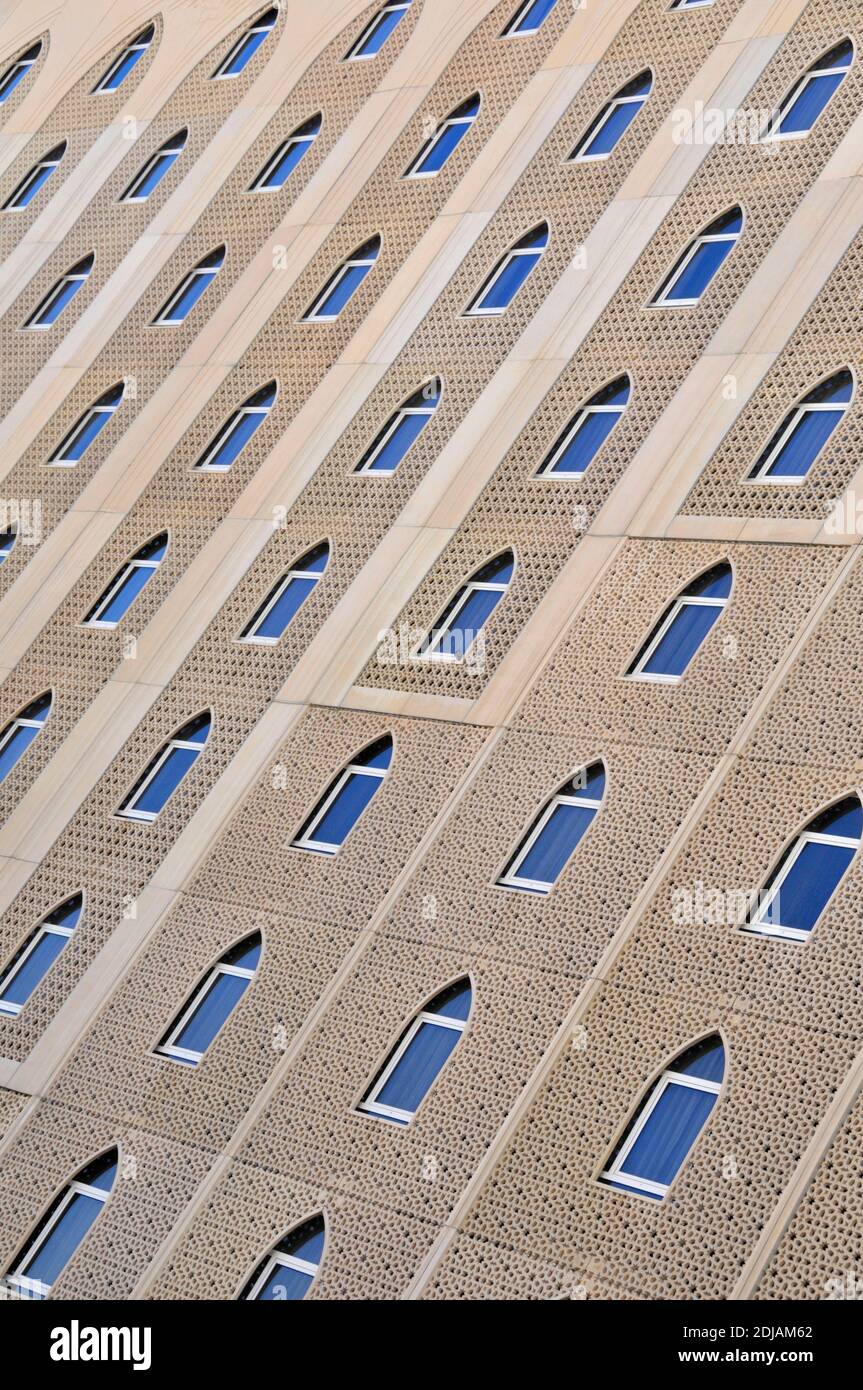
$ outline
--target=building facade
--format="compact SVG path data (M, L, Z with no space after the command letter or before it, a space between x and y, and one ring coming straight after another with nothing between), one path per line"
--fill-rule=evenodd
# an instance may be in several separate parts
M97 1L82 34L79 6L10 3L0 24L0 632L0 1295L60 1299L834 1299L863 1291L863 1227L857 1187L863 1087L863 985L857 941L863 909L863 763L856 730L863 643L860 288L863 281L863 17L858 0L300 0L255 8L245 0Z

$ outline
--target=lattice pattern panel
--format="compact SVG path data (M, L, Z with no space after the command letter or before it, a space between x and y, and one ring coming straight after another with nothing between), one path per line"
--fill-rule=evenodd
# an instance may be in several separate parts
M38 79L47 57L51 41L50 30L45 30L18 46L16 50L6 53L0 61L0 71L5 72L17 58L37 42L41 44L40 54L27 75L6 99L0 107L0 129L6 123L14 112L22 103L33 85Z

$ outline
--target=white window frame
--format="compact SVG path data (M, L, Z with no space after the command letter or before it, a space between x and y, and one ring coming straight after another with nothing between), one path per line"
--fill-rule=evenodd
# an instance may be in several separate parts
M378 779L383 783L390 768L374 768L358 763L352 763L343 769L324 801L313 815L306 831L292 841L292 848L306 850L329 855L334 855L338 853L345 841L335 844L314 839L314 830L320 823L344 787L353 775L360 775ZM365 806L347 833L349 835L368 806Z
M66 152L66 145L64 141L61 153L53 158L46 155L33 166L3 205L2 211L25 211L30 202L21 204L20 199L32 186L43 169L55 170L62 161ZM43 184L47 182L47 178Z
M191 1000L164 1040L155 1050L158 1055L196 1065L201 1061L205 1053L177 1046L174 1041L181 1033L216 983L218 976L222 974L245 979L250 982L254 979L257 968L240 967L220 961L214 965L192 996ZM226 1025L233 1012L232 1008L212 1040L211 1044Z
M182 152L188 138L188 133L182 142L176 142L176 138L172 136L172 142L160 146L143 165L119 200L120 203L142 203L148 200L152 193L161 181L161 176L154 188L142 196L137 195L136 190L144 184L158 162L169 155L173 155L172 165Z
M506 252L474 298L462 313L464 317L500 316L507 312L514 296L502 307L482 308L482 302L491 292L512 261L518 257L532 257L535 263L543 256L547 244L542 247L513 247Z
M812 67L802 74L784 102L784 110L781 105L772 113L761 139L765 143L783 140L799 140L807 138L824 115L839 89L840 83L819 112L812 124L806 130L783 132L782 125L809 83L817 78L839 75L844 79L852 68L856 54L852 43L852 52L847 66L820 69Z
M710 1081L669 1068L661 1074L628 1137L613 1161L599 1176L607 1182L620 1183L638 1192L664 1197L673 1183L664 1184L626 1173L623 1165L665 1091L672 1085L678 1085L720 1096L723 1082ZM685 1165L703 1130L703 1125L682 1158L675 1174L675 1179Z
M265 1265L246 1297L246 1301L253 1301L262 1287L266 1284L272 1274L277 1267L283 1267L307 1274L314 1280L321 1266L295 1256L289 1255L274 1250L268 1257Z
M334 293L351 268L366 266L370 269L375 265L379 255L379 251L374 257L361 257L354 255L341 264L329 280L302 320L304 322L334 322L347 306L347 301L336 313L328 314L318 313L321 306L327 302Z
M287 178L280 184L276 185L267 183L268 176L276 169L292 146L303 144L309 147L317 137L318 131L308 135L292 135L286 138L277 148L270 159L249 186L248 192L278 192L283 188Z
M589 798L559 792L552 797L540 815L534 827L512 860L510 868L497 879L497 884L502 887L546 895L551 892L557 881L534 880L520 877L517 870L528 855L553 815L556 808L561 805L581 807L594 811L591 820L567 860L567 864L592 824L603 803L603 799Z
M852 404L852 400L842 402L799 402L792 410L788 423L782 431L776 443L759 467L758 473L747 477L744 482L772 486L791 486L803 484L808 477L810 471L829 443L829 439L823 443L810 462L806 473L793 476L783 475L767 476L768 470L789 442L807 414L821 412L838 412L843 417ZM842 425L844 419L839 419L831 435Z
M727 606L730 595L722 598L683 594L675 600L668 615L661 623L647 647L641 655L632 670L627 673L626 678L655 683L678 684L686 674L686 669L678 675L656 673L646 673L643 669L685 606L713 607L722 610ZM690 661L694 658L700 648L700 644Z
M135 569L144 569L155 570L159 568L162 560L140 559L132 557L125 563L104 595L97 603L93 618L84 619L81 624L85 627L104 630L114 630L127 614L129 605L120 618L115 621L103 621L96 616L100 612L104 612L113 600L119 590L131 576Z
M10 526L0 537L0 564L11 554L18 539L18 534L17 530L14 526ZM8 535L8 540L4 538Z
M155 821L167 803L179 788L179 782L157 812L136 811L134 807L140 800L174 750L193 750L200 754L206 746L206 740L197 742L187 739L171 738L158 755L152 767L134 793L121 806L115 813L117 817L148 823ZM191 770L191 764L180 780L180 783Z
M430 660L443 661L457 664L463 662L476 641L476 636L482 628L478 629L469 645L460 655L439 650L445 637L451 631L456 619L473 593L483 591L498 592L503 596L507 591L512 581L511 577L507 582L468 580L464 586L464 590L446 620L446 626L438 629L432 644L426 646L430 633L435 631L434 627L424 635L412 654L414 660Z
M66 927L49 920L58 909L54 909L40 924L34 933L32 939L18 960L9 968L8 972L0 976L0 990L5 991L14 981L29 959L45 935L53 935L69 939L73 934L80 919L80 910L73 927ZM0 1014L16 1017L27 1003L17 1004L0 999Z
M612 98L602 113L598 122L585 141L585 152L572 155L567 163L600 162L610 158L614 152L619 141L626 132L624 131L609 151L595 154L589 154L590 148L610 119L615 109L620 106L629 105L644 106L650 94L650 90L644 94L623 97L619 96Z
M859 850L861 842L860 838L804 830L798 836L763 900L759 904L757 913L751 922L743 923L741 930L751 934L804 942L811 936L839 885L850 867L854 855ZM853 855L809 930L765 923L764 918L794 865L808 843L830 845L850 849Z
M429 157L449 127L458 126L470 127L475 121L479 113L479 107L473 115L447 117L437 128L432 136L422 147L417 155L408 167L403 177L414 179L428 179L436 177L442 170L447 160L437 169L421 172L420 167Z
M278 645L284 635L284 632L293 620L293 616L279 637L257 636L259 630L294 579L311 579L317 582L325 571L304 570L295 568L288 571L276 585L260 614L254 621L254 625L246 635L241 635L234 640L239 642L271 646ZM310 596L311 591L306 596Z
M519 27L523 18L527 16L536 0L525 0L504 29L500 37L505 38L516 38L533 35L539 32L543 24L550 14L550 9L539 24L532 28L523 28Z
M436 1013L423 1010L414 1018L401 1042L396 1048L387 1064L365 1098L359 1102L357 1107L359 1111L387 1119L410 1123L418 1111L408 1111L380 1103L375 1098L384 1086L423 1024L436 1025L463 1034L470 1020L460 1020ZM431 1084L436 1082L438 1073ZM427 1089L422 1099L429 1093Z
M249 37L255 33L260 32L267 34L272 33L278 21L278 13L271 24L265 25L258 23L250 25L240 36L212 75L212 80L231 80L239 77L245 68L262 46L260 43L246 62L237 72L230 72L226 71L242 49ZM262 43L266 42L265 38Z
M182 324L200 300L201 295L181 318L171 317L171 311L181 300L196 278L202 276L208 277L208 285L217 276L222 267L223 261L217 266L196 266L185 275L166 304L164 308L153 321L153 326L176 326Z
M359 466L352 470L353 474L361 476L371 473L378 476L390 476L397 470L398 464L392 469L375 469L373 465L397 430L404 418L416 415L424 415L429 418L434 414L440 399L439 394L435 401L427 406L413 406L403 405L393 414L378 443L372 446L371 450ZM400 463L416 440L413 440L398 463Z
M150 38L143 42L138 39L127 45L120 53L94 88L91 94L99 94L110 93L118 90L125 78L114 88L107 85L123 64L129 55L134 52L143 53L150 47L153 41L154 33ZM139 58L132 67L136 66ZM130 67L129 72L133 71Z
M74 282L83 282L88 279L93 267L93 262L86 271L74 272L70 271L65 273L55 284L24 324L26 330L50 331L68 306L68 300L58 315L50 322L43 322L44 315L50 310L67 285Z
M363 53L359 51L373 36L386 14L397 11L405 12L410 8L411 0L389 0L376 13L345 56L345 61L368 61L376 58L379 54L383 45L373 53Z
M41 55L42 49L41 42L38 46L38 50L32 58L28 58L24 55L13 62L0 78L0 106L4 103L7 98L15 89L31 67L35 65ZM16 81L12 82L13 76L20 71L22 76Z
M230 470L236 459L225 465L214 465L210 462L229 441L242 422L244 415L258 415L264 417L269 414L275 401L275 395L270 404L261 406L251 405L247 403L238 407L223 424L202 457L194 466L192 471L197 472L226 473Z
M72 1201L74 1195L82 1195L99 1201L103 1207L112 1193L75 1180L68 1185L56 1210L37 1237L29 1245L15 1269L8 1274L3 1282L9 1286L33 1293L43 1298L47 1298L53 1285L48 1285L38 1280L29 1278L20 1272L25 1267L30 1265Z
M711 234L701 234L696 237L685 253L683 258L665 285L649 303L647 308L667 308L690 307L698 304L709 284L698 298L671 298L671 293L702 246L715 242L730 242L733 246L739 239L743 229L741 224L741 230L731 233L723 232Z
M713 4L715 0L675 0L669 8L673 11L682 10L687 10L697 8L703 8Z
M77 423L46 461L47 466L62 467L76 467L81 460L65 457L63 452L73 447L76 442L95 416L100 415L111 416L123 401L126 389L114 404L108 405L93 404L86 410Z
M583 427L589 414L616 414L620 416L624 414L628 405L628 400L622 405L594 405L586 404L580 409L551 455L543 463L540 469L534 476L539 479L564 480L580 480L584 478L587 470L570 471L554 470L554 464L564 454ZM600 449L610 437L615 427L613 425Z
M19 728L34 728L40 731L44 726L50 714L51 706L46 707L44 716L41 720L16 716L0 734L0 755L4 752ZM32 744L32 740L22 752L22 756Z

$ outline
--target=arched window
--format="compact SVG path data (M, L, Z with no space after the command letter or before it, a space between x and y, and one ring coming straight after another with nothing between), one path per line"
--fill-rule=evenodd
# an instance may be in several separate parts
M725 1054L721 1038L714 1034L685 1051L663 1072L644 1097L614 1150L600 1180L616 1188L640 1193L657 1200L662 1199L693 1148L715 1104L722 1087L725 1069Z
M351 48L346 55L346 60L372 59L379 53L384 44L410 7L411 0L390 0L374 17Z
M393 474L427 424L440 402L442 391L440 379L435 376L407 399L394 413L375 437L354 469L355 473Z
M847 412L854 395L854 381L849 369L842 369L822 382L802 398L786 416L766 446L748 477L749 481L772 482L799 482L804 478Z
M316 1276L323 1257L325 1238L325 1227L322 1215L316 1215L293 1230L269 1252L256 1267L240 1295L242 1301L300 1301L306 1296Z
M280 189L308 151L321 128L322 118L320 112L300 126L285 140L276 149L250 185L249 191L274 191Z
M715 0L672 0L672 4L668 7L672 10L683 10L707 7L713 4Z
M79 1247L110 1196L116 1178L119 1159L118 1150L114 1148L83 1168L76 1176L56 1197L12 1264L4 1282L24 1296L34 1299L46 1299L54 1284Z
M547 245L549 232L547 223L543 223L515 243L498 262L474 298L464 311L465 315L474 316L497 315L504 313L512 300L540 259Z
M50 465L63 466L72 466L78 462L109 420L122 401L125 393L125 382L120 382L101 395L84 413L51 454L47 461Z
M53 698L51 692L46 692L25 706L15 718L0 732L0 782L3 781L41 731L50 714Z
M51 327L69 303L82 287L92 270L95 256L91 253L73 266L55 283L33 312L25 321L23 327L29 329L43 329Z
M640 650L627 672L628 676L651 681L673 683L679 681L726 605L731 592L732 574L730 566L723 561L707 571L685 589L665 612Z
M147 822L154 821L196 761L208 739L211 726L211 716L208 710L186 724L157 753L121 804L116 814L124 818Z
M808 135L848 73L854 61L854 44L847 38L818 59L794 85L770 120L765 135L765 139L800 139Z
M276 381L272 381L254 393L230 415L195 465L195 470L220 472L229 469L270 411L277 395Z
M28 936L0 975L0 1013L13 1016L17 1015L38 986L66 945L80 919L83 901L80 891L54 908Z
M500 37L514 37L534 34L540 29L545 20L556 4L558 0L524 0L504 29Z
M462 662L509 586L513 576L515 565L513 552L508 549L482 566L456 592L418 648L416 654L418 658Z
M158 1045L156 1052L184 1064L194 1066L198 1064L241 1000L254 976L261 958L262 942L260 933L254 933L232 948L208 972Z
M600 808L604 797L606 777L604 764L599 760L580 770L556 792L535 818L498 880L501 886L541 894L550 892Z
M212 75L213 79L223 80L236 77L246 66L262 43L268 38L278 20L278 8L272 7L263 13L240 37L217 68Z
M12 551L16 542L18 533L16 528L13 524L0 530L0 564L2 564Z
M392 757L393 743L391 736L386 735L368 746L348 764L331 784L301 828L293 843L294 847L331 855L337 852L379 789L387 774Z
M152 42L155 32L155 26L151 23L129 44L122 51L93 88L93 94L116 91L138 62Z
M309 322L326 322L336 320L375 263L381 249L381 238L376 235L356 250L329 278L320 294L303 316L303 320Z
M3 205L3 210L16 210L26 207L46 183L63 158L68 143L64 140L40 159L28 172Z
M38 59L42 48L42 42L38 41L24 52L5 70L0 78L0 106L4 103L21 82Z
M188 135L187 129L183 128L170 138L152 155L147 159L119 199L122 203L134 203L146 201L184 149Z
M359 1104L360 1111L400 1124L409 1124L467 1027L472 1001L470 980L463 978L436 996L412 1021L404 1032Z
M569 422L537 470L537 477L551 476L557 479L577 480L583 477L589 465L614 428L627 406L631 389L630 377L624 374L599 390L583 404Z
M274 645L280 640L289 624L318 582L325 570L329 559L329 543L324 541L307 552L278 580L241 631L238 640L265 645Z
M650 95L653 83L652 73L648 69L623 86L596 116L574 148L570 156L573 161L601 160L609 156Z
M693 306L698 302L740 236L743 225L743 214L740 207L735 207L710 223L686 249L650 303L655 307Z
M432 178L439 172L466 134L478 115L481 104L480 94L476 93L457 107L438 126L434 133L425 143L405 173L404 178Z
M223 244L199 262L181 281L171 296L166 302L153 321L153 325L174 325L183 322L191 310L217 275L224 261L226 249Z
M168 545L168 535L164 532L145 544L127 560L83 620L84 624L91 627L113 629L121 621L164 558Z
M743 930L795 941L805 941L820 918L859 849L863 832L863 809L859 796L853 795L844 798L816 816L785 850L767 880L754 910L750 913Z

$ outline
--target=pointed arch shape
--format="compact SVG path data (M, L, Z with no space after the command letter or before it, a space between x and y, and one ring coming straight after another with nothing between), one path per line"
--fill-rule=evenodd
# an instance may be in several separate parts
M545 252L548 244L550 230L548 220L543 220L515 241L496 263L464 310L463 316L472 317L499 316L505 312Z
M217 431L193 466L193 472L224 472L228 471L272 410L278 395L278 382L274 378L263 386L258 388L233 410Z
M24 322L22 328L43 330L51 328L58 319L68 304L80 290L92 271L95 259L95 253L91 252L70 267L55 283Z
M259 1259L237 1297L242 1301L299 1301L306 1297L325 1259L327 1235L326 1217L321 1210L297 1223Z
M632 391L632 381L629 371L624 371L603 385L582 403L561 432L537 469L534 477L561 480L581 480L598 452L604 445L628 407Z
M41 1300L47 1298L57 1280L86 1237L113 1192L120 1161L120 1145L113 1145L83 1166L59 1189L9 1267L3 1282L22 1296Z
M352 471L360 475L393 475L437 410L443 395L443 384L441 376L436 374L407 396L378 431Z
M653 68L648 66L620 87L614 95L605 102L579 139L568 157L569 162L593 162L608 159L652 93L654 78Z
M802 483L824 451L837 428L841 425L853 402L856 392L856 377L853 367L846 365L826 375L813 387L800 396L773 432L746 477L746 483L787 484Z
M469 973L465 973L430 997L408 1022L356 1106L359 1112L402 1125L410 1124L468 1027L473 1007L473 984Z
M298 126L277 146L248 187L248 192L273 192L282 188L291 174L308 152L321 130L323 121L323 114L319 111Z
M221 270L226 254L226 245L223 243L202 259L186 273L152 321L153 326L173 326L183 322Z
M181 127L175 134L164 141L145 161L118 199L119 203L140 203L146 201L185 149L188 138L188 127Z
M685 247L649 302L649 308L690 307L697 305L743 233L746 215L741 204L735 204L724 212L713 218Z
M352 758L331 781L292 841L293 848L330 855L338 853L348 836L353 830L389 773L394 749L393 735L389 731L369 743Z
M480 91L475 91L471 96L458 104L437 125L433 134L424 141L418 152L401 177L408 179L429 179L437 176L469 131L480 114L482 102Z
M152 43L156 34L156 21L152 21L133 38L126 43L91 90L91 95L95 95L117 91Z
M255 609L235 640L242 642L274 646L280 641L288 627L327 570L331 554L331 546L328 539L324 539L301 554L279 578Z
M84 909L84 890L80 889L59 902L31 929L0 971L0 1016L17 1017L50 970L80 923Z
M475 646L488 621L510 587L516 571L515 550L508 547L477 568L456 591L415 650L414 659L463 662Z
M82 624L92 628L113 629L122 621L142 590L152 578L164 559L169 545L169 532L164 530L140 546L126 559L97 600L88 610Z
M674 684L680 681L730 600L733 591L734 573L730 560L724 558L705 569L685 586L664 610L639 648L625 673L628 678Z
M603 808L607 791L608 775L605 760L601 755L576 769L543 803L523 832L516 849L511 853L496 880L497 885L507 889L542 895L549 894L570 862L578 847Z
M318 295L302 316L301 322L319 323L335 321L348 304L378 259L382 244L381 234L375 233L340 264L327 280Z
M256 977L263 954L263 936L261 930L254 930L238 940L207 967L153 1050L156 1054L184 1065L197 1066L222 1033Z
M50 454L45 463L55 466L73 466L77 464L122 403L125 396L126 384L125 379L105 391L91 403Z
M280 6L276 4L263 10L249 23L210 76L212 80L229 80L237 77L249 63L257 51L270 37L278 21Z
M28 206L47 183L62 161L68 147L68 141L64 138L42 156L26 173L2 205L2 211L20 210Z
M150 823L156 819L189 773L207 744L212 729L212 712L208 708L186 722L161 746L127 794L114 814L119 818Z
M54 696L50 688L39 696L25 704L0 732L0 784L5 780L44 727L51 715Z
M806 138L821 118L856 61L856 47L853 37L847 35L843 40L827 49L799 75L768 121L762 139L769 141Z

